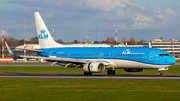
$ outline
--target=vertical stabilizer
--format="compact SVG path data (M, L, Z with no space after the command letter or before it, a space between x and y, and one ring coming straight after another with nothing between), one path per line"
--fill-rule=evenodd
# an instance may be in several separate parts
M44 22L39 13L40 12L34 12L36 26L38 39L40 48L51 48L58 47L62 47L64 46L58 43L53 40L50 33L49 32L49 31L46 26Z

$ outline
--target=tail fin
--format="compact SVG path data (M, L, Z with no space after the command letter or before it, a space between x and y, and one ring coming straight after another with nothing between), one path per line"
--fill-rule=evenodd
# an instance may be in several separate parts
M39 13L40 12L34 12L36 26L38 39L40 48L51 48L58 47L62 47L64 46L56 42L52 39L51 35L48 30L44 22Z

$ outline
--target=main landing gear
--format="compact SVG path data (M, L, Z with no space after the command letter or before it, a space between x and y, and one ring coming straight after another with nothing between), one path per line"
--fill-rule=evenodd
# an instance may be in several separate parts
M115 75L115 70L111 69L110 68L107 72L107 75Z
M84 70L84 75L89 76L87 75L92 75L92 72L85 72Z

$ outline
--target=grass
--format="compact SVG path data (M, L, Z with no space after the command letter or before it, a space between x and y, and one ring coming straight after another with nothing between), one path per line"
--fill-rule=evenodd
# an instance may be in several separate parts
M0 101L40 101L38 100L45 101L82 101L80 100L87 101L115 101L119 100L124 101L152 101L157 100L170 101L168 100L176 101L180 101L180 80L118 80L84 79L16 79L0 78ZM9 67L0 67L0 73L16 73L39 74L83 74L83 68L75 68L53 67L13 67L7 66ZM121 69L117 69L115 74L130 75L157 75L157 69L145 69L145 71L137 73L128 73ZM168 71L164 71L164 75L180 75L180 66L172 66ZM105 72L100 74L106 74L106 70Z
M11 66L8 66L4 67L0 67L0 73L6 73L4 74L15 73L19 73L36 74L83 74L83 69L81 68L67 68L54 66L38 67L40 66L34 67L22 67L24 66L18 67ZM142 72L126 72L122 69L116 69L116 74L123 75L157 75L158 71L157 69L146 69ZM180 66L172 66L168 69L170 70L164 71L164 75L180 75ZM107 70L106 70L102 73L97 73L100 74L107 74ZM96 74L95 72L94 74Z
M40 101L38 100L45 101L60 101L58 100L64 101L68 100L69 101L82 101L80 100L89 101L93 101L91 100L100 101L108 101L110 100L115 101L119 100L124 101L143 101L147 100L150 101L159 100L168 101L170 100L175 101L179 101L180 99L179 94L180 96L180 81L170 80L96 80L92 79L88 80L74 79L24 79L2 79L4 78L0 79L1 83L0 85L1 87L0 91L1 99L3 101Z

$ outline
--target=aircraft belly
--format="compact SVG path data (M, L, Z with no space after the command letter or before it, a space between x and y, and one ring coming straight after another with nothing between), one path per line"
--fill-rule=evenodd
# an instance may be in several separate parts
M112 59L114 60L109 60L109 62L113 63L111 65L115 68L139 68L152 69L150 68L154 69L168 67L171 65L158 65L143 63L134 61L126 60L118 60Z
M171 66L169 65L157 65L144 63L133 61L127 60L123 60L117 59L119 60L115 59L78 59L81 60L94 62L92 61L97 62L97 61L102 62L106 62L104 61L109 62L109 65L106 65L106 69L109 68L138 68L151 69L155 69L167 67Z

